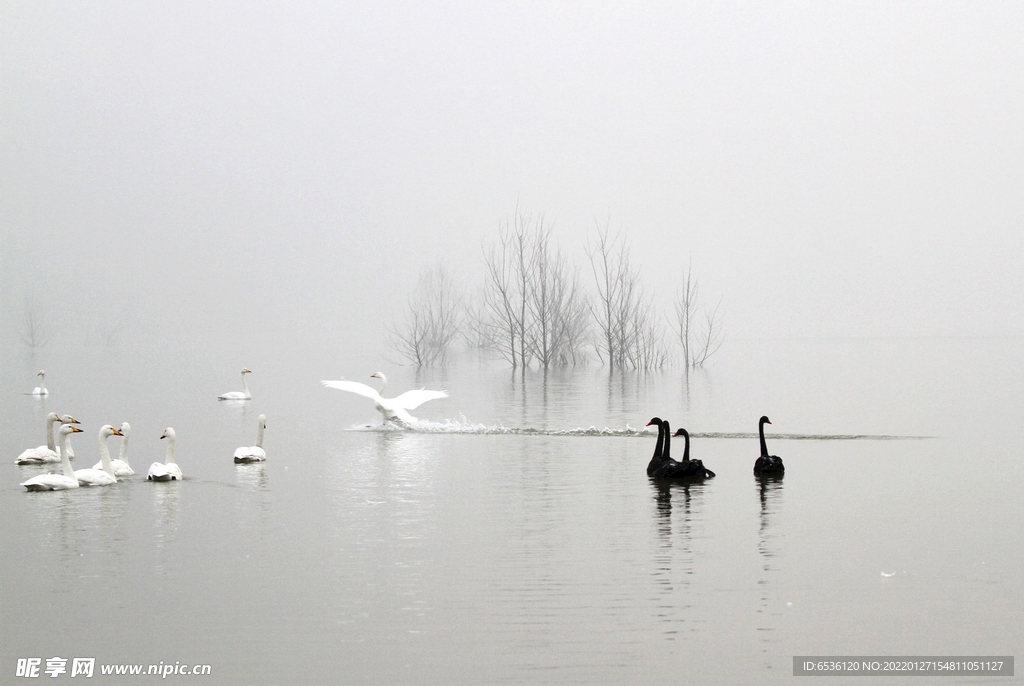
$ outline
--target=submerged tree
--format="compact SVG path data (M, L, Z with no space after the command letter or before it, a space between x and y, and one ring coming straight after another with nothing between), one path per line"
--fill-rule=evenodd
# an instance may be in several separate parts
M586 247L597 289L597 302L590 308L599 329L595 347L601 361L613 368L651 369L665 366L667 358L661 324L655 313L653 296L645 292L638 272L631 264L628 244L619 236L610 237L607 225L604 229L598 228L596 237Z
M683 271L683 283L674 300L674 307L676 315L676 332L678 341L682 349L684 364L686 368L703 366L710 356L719 350L724 340L722 322L719 315L720 301L713 308L705 307L700 328L695 321L698 313L698 304L699 284L692 276L692 266Z
M587 315L587 299L580 285L578 269L573 268L552 239L551 230L542 217L536 220L522 212L516 212L510 225L507 221L500 226L498 243L484 253L486 280L481 292L480 305L471 315L474 339L496 350L515 368L524 369L535 361L542 367L575 364L585 359L583 347L586 343Z
M459 335L462 321L462 299L451 275L443 265L422 272L414 293L409 299L405 321L400 325L393 325L389 330L391 347L409 362L418 366L427 366L446 362L450 346Z
M51 333L38 309L32 301L27 301L25 307L21 338L23 343L30 348L40 348L45 346L49 341L51 337Z
M500 354L515 368L519 366L525 367L528 361L525 343L525 288L522 277L526 250L526 234L517 217L516 228L510 228L506 222L499 229L499 241L484 254L485 280L480 293L480 307L472 312L472 327L478 340Z
M557 246L552 243L551 229L538 220L532 238L527 300L528 320L526 346L541 367L574 365L583 360L585 340L589 321L588 314L589 304L580 284L578 268L572 267Z
M110 317L101 318L97 325L97 333L99 341L102 345L113 348L117 346L123 334L126 327L126 320L123 312L119 311Z

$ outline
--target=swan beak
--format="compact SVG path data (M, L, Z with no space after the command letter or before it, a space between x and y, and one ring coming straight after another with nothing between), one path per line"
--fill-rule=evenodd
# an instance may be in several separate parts
M75 426L71 425L71 431L72 433L77 432L83 432L83 430Z
M769 420L767 420L766 422L767 424L771 424L773 423Z
M114 435L123 436L122 432L116 428L112 430L112 435Z

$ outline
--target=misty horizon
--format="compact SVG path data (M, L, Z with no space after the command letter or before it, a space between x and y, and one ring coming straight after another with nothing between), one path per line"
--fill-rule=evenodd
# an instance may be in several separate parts
M124 343L201 344L204 339L271 337L293 345L310 339L383 348L386 326L399 319L422 270L445 264L469 298L482 280L484 251L518 209L543 219L593 292L583 244L601 226L622 234L666 317L689 261L707 300L721 299L727 338L873 336L1021 336L1021 217L1021 45L1012 29L1024 16L1013 4L825 7L797 3L778 6L573 5L490 8L455 2L423 6L177 4L173 7L8 4L2 11L0 203L3 213L0 273L1 340L17 346L27 303L51 324L53 345L87 344L103 322L121 318Z

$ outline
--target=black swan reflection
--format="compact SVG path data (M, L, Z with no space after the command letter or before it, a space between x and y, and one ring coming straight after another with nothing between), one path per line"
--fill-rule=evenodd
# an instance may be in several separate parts
M781 476L785 470L783 462L781 458L768 454L764 432L764 424L772 424L767 416L762 416L759 421L759 426L760 446L761 454L756 461L753 470L754 474L760 476L771 476L776 475Z

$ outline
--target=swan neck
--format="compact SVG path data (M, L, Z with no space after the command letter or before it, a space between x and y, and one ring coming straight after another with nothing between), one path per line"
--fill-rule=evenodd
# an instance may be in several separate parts
M762 420L759 425L760 448L762 456L768 456L764 431L764 421Z
M128 444L129 438L129 433L123 431L123 436L121 442L119 454L119 459L127 463Z
M670 425L668 421L664 422L665 434L665 438L663 455L663 459L667 461L671 458L670 451L671 437L672 439Z
M113 475L114 472L109 451L105 437L100 436L99 440L101 460L103 470Z
M242 377L243 390L246 395L250 395L250 392L248 388L247 383L246 374L244 373L243 372Z
M684 446L683 461L689 461L690 441L689 434L684 432Z
M175 436L168 436L167 439L168 442L166 451L165 464L175 464Z
M264 437L265 425L262 421L258 425L258 429L256 441L256 446L262 448L263 444Z
M56 450L56 445L54 437L54 425L57 420L53 416L48 416L47 421L47 427L46 431L47 435L47 446L49 450L55 452Z
M652 459L660 459L663 453L664 443L664 433L665 431L663 423L658 423L658 438Z
M61 457L63 472L64 476L73 480L76 479L69 457L70 447L70 434L62 434L60 437Z

